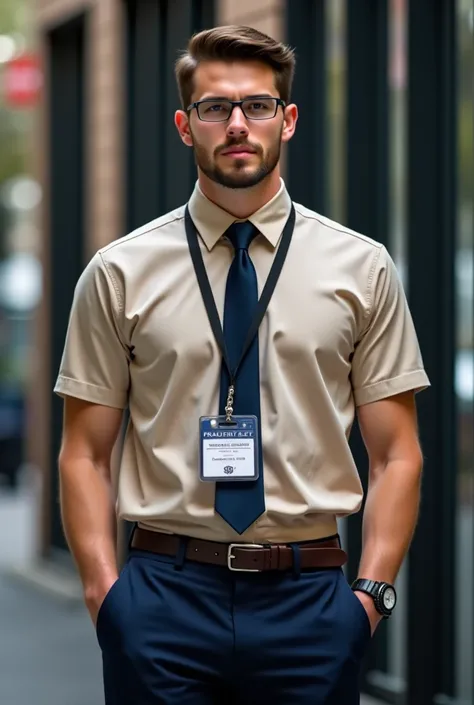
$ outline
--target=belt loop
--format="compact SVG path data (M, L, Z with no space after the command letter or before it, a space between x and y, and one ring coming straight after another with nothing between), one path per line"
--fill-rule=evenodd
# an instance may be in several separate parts
M293 576L295 580L299 579L301 574L301 559L300 548L299 544L295 543L291 543L290 546L292 550L293 558Z
M128 538L127 547L127 554L131 554L130 553L132 549L132 542L135 532L136 531L138 527L138 522L133 522L131 530Z
M174 565L174 570L181 570L183 569L186 553L188 538L186 537L180 537L180 541L178 550L176 554Z

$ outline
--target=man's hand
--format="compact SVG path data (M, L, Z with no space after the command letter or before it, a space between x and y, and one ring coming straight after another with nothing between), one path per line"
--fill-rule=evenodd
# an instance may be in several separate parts
M356 590L354 590L355 596L359 599L361 603L367 613L371 627L371 636L373 636L377 627L379 623L382 619L382 615L378 612L376 608L373 600L371 596L364 592Z
M93 586L93 587L86 589L85 594L85 602L94 626L95 628L97 625L97 619L99 611L107 595L112 587L118 579L118 575L103 581L99 584Z

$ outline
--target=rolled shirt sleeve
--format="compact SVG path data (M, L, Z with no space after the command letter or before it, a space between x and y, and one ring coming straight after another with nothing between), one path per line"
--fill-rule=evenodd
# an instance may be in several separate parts
M121 332L120 320L122 312L120 308L121 299L116 285L99 252L90 262L79 279L75 289L61 364L54 390L58 395L75 397L95 403L118 408L126 408L128 400L130 351Z
M414 325L400 278L393 261L385 248L381 247L376 259L369 291L370 307L366 326L355 348L352 363L351 375L355 401L357 406L376 401L410 390L418 392L429 386L429 381L424 368L420 349Z

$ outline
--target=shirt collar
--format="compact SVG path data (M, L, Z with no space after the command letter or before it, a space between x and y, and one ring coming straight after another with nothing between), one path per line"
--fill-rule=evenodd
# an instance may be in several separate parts
M189 201L189 209L191 217L200 235L208 249L211 250L229 227L237 218L209 200L203 193L198 183L197 183ZM272 199L247 219L258 229L275 249L278 243L291 209L291 199L281 178L280 189Z

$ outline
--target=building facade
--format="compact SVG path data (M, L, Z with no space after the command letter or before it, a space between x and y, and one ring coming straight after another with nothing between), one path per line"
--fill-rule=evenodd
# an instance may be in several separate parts
M51 392L59 365L74 286L86 262L99 247L186 201L196 178L192 155L182 149L171 118L178 103L173 71L174 60L193 32L209 26L235 23L252 25L295 46L298 64L293 97L300 110L299 130L285 156L285 180L294 199L380 241L391 251L405 282L432 388L419 397L420 431L426 460L422 510L413 546L399 581L401 605L396 618L380 627L364 664L363 689L385 702L412 705L472 705L474 701L474 560L473 335L472 104L468 96L472 80L473 9L470 0L271 0L232 2L228 0L37 0L37 31L46 73L45 93L37 133L37 174L43 188L42 227L43 297L36 324L35 380L30 397L29 460L42 470L44 484L41 534L43 555L61 561L66 553L58 508L57 458L62 422L62 404ZM349 574L355 576L360 548L361 518L357 515L340 525L350 557ZM356 427L351 443L365 484L367 480L365 453Z

